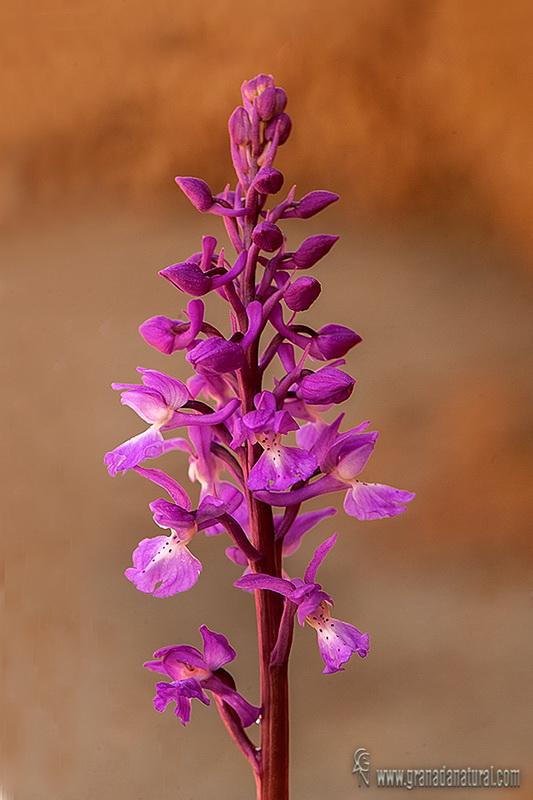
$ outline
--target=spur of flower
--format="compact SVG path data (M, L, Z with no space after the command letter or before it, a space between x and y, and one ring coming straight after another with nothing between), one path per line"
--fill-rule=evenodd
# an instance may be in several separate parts
M191 707L191 699L196 698L209 707L211 702L206 690L212 693L235 711L243 728L252 724L260 717L261 709L250 704L235 690L231 675L222 667L237 656L224 635L211 631L204 624L199 629L204 642L204 654L195 648L187 645L165 647L154 652L154 661L145 662L143 666L152 671L160 673L171 678L171 682L161 682L156 684L156 695L153 700L156 710L163 712L171 701L176 703L174 712L184 726L190 721Z
M305 572L303 580L298 578L290 580L259 573L244 576L234 583L236 587L248 590L270 590L286 597L286 606L289 610L285 617L285 626L290 626L290 615L296 614L299 623L302 627L306 622L316 630L320 653L325 664L324 673L329 674L344 670L343 666L350 658L353 653L357 653L360 657L365 657L369 651L369 635L360 631L354 626L330 616L329 607L334 605L330 595L323 591L322 586L314 581L318 568L336 541L337 535L335 534L317 548ZM279 632L281 638L291 635L283 629L283 622Z

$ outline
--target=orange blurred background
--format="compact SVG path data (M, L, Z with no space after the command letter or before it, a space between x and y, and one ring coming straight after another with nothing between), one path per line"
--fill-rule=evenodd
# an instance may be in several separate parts
M365 341L348 356L348 369L359 381L347 409L347 425L370 419L382 436L364 476L418 492L406 515L362 524L341 514L312 533L289 565L299 575L316 546L336 529L342 536L318 577L336 599L336 614L371 633L372 653L337 675L324 677L312 631L297 631L292 667L294 798L351 798L357 791L352 755L359 746L369 749L372 767L520 767L523 785L512 797L527 797L531 778L531 380L533 228L533 112L531 108L533 8L527 0L475 0L273 1L264 8L222 0L209 2L23 0L1 13L3 114L0 136L0 207L4 352L4 457L6 580L6 644L1 785L12 800L249 799L254 793L246 765L227 737L214 711L197 704L186 731L169 712L159 716L151 706L154 678L140 666L156 648L176 642L198 646L200 624L225 633L240 654L233 670L242 693L257 702L257 669L250 598L231 587L240 572L225 559L223 538L194 540L205 570L194 590L164 601L140 594L122 575L139 539L157 534L146 505L158 495L135 474L111 481L102 464L102 454L141 429L109 388L111 381L134 381L137 364L188 377L183 356L168 358L152 351L135 332L141 321L156 314L176 315L185 301L155 273L197 251L204 232L224 238L222 222L191 210L173 182L174 175L199 175L217 192L232 178L225 127L243 80L267 71L287 90L294 129L278 163L300 194L318 188L340 192L341 201L310 222L287 221L286 230L293 244L313 233L342 233L341 241L315 272L324 291L307 316L308 325L337 321L355 328ZM185 460L174 453L162 465L185 482ZM433 788L435 800L450 793Z

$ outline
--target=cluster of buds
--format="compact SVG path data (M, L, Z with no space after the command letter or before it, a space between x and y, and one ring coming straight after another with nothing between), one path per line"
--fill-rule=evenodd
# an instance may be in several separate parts
M340 671L353 654L365 657L369 649L369 635L329 615L333 600L315 581L316 570L337 539L331 535L316 551L302 579L287 576L285 561L301 544L308 531L336 512L332 507L301 513L302 504L312 498L343 490L345 513L362 521L402 514L413 493L359 479L379 436L364 423L341 432L344 413L324 417L351 396L356 381L343 368L345 355L362 340L353 329L331 322L315 330L297 317L314 303L322 290L318 278L300 272L315 267L330 251L339 237L325 234L309 236L294 251L288 250L282 220L310 218L338 199L335 193L315 190L297 200L295 186L278 202L269 199L281 192L285 176L272 166L278 148L287 141L291 128L286 95L270 76L260 75L242 86L242 102L229 118L229 132L236 183L215 195L203 180L181 176L175 181L198 211L222 216L235 257L231 259L213 235L202 238L201 249L184 261L166 267L159 274L180 292L190 296L183 320L157 316L141 324L140 334L156 350L169 355L182 350L195 373L186 384L162 372L139 368L142 384L112 384L122 398L149 427L105 455L111 476L130 469L163 489L168 495L149 504L155 523L167 533L142 540L133 553L133 565L124 574L141 591L163 598L188 590L198 582L203 567L192 551L197 534L230 536L227 558L246 571L234 586L257 594L261 655L261 703L254 707L237 692L232 677L221 667L236 656L224 636L201 626L205 654L187 645L163 647L146 666L172 679L158 685L154 705L161 712L172 700L183 725L189 721L192 697L208 704L210 690L227 728L253 766L261 797L284 796L280 775L286 768L281 754L287 693L279 690L280 674L270 683L272 671L286 666L292 642L294 619L315 629L326 675ZM196 509L184 488L172 476L146 463L174 449L188 458L190 480L200 484ZM229 305L229 328L225 333L206 321L202 297L213 292ZM262 717L262 748L253 746L244 728ZM184 431L184 437L163 436L179 428ZM276 740L276 765L268 748Z

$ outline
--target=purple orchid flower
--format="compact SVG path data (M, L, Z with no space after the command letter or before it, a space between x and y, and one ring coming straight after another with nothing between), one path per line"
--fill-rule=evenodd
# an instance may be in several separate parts
M357 653L360 657L365 657L369 650L369 635L362 633L352 625L330 617L328 607L333 605L333 599L324 592L321 585L314 582L318 568L336 541L337 535L335 534L316 549L312 559L307 568L303 579L288 580L264 574L253 574L244 576L234 583L236 587L248 590L270 590L285 596L294 606L299 624L303 626L306 622L317 631L318 646L325 665L324 674L330 674L344 670L343 666L350 658L353 653Z
M297 440L302 446L310 448L311 453L316 456L321 471L326 474L314 482L300 489L285 493L277 493L270 491L258 491L255 496L262 501L276 506L287 506L297 504L316 496L348 488L344 502L344 508L346 513L361 520L368 520L395 516L404 512L406 508L405 503L409 502L415 497L414 493L381 484L360 481L357 477L366 464L374 448L379 433L363 431L370 424L367 422L343 434L337 434L342 414L331 425L320 428L311 424L298 431Z
M202 563L189 552L188 545L198 532L218 524L218 518L227 513L231 513L243 499L239 491L230 485L231 491L224 500L207 495L201 500L197 510L191 510L191 502L186 492L180 485L161 470L135 467L136 472L164 488L172 498L173 503L163 499L158 499L150 504L154 520L159 527L171 530L170 535L143 539L133 553L133 566L125 571L125 575L140 591L151 594L155 597L168 597L189 589L196 583L202 570Z
M206 705L210 705L210 700L204 690L209 690L234 709L240 720L242 727L247 727L252 724L260 717L261 709L250 704L231 686L227 682L232 682L231 675L221 668L236 657L236 653L222 634L215 633L204 625L199 629L204 641L204 654L195 648L187 645L164 647L154 653L154 658L159 660L146 662L142 665L152 671L160 673L171 678L171 682L163 682L155 684L157 693L153 700L155 709L162 713L170 702L176 702L174 712L184 726L190 721L191 699L196 698Z
M204 303L198 299L193 299L188 304L186 313L189 318L189 323L170 319L164 316L158 316L148 319L140 326L139 331L146 342L162 353L169 355L176 351L187 349L194 340L202 328L204 311Z
M240 403L238 399L230 400L224 408L212 414L185 413L178 411L191 400L187 386L180 381L155 370L144 369L139 367L137 371L141 373L143 385L113 383L111 388L122 391L121 402L133 408L141 418L151 424L147 430L130 439L105 455L104 462L108 467L109 474L114 476L119 472L132 468L148 458L156 457L164 451L164 440L161 432L183 426L196 425L213 425L224 421L233 413Z
M275 396L270 392L264 391L254 398L256 410L244 415L235 426L235 433L231 446L235 448L239 446L247 439L253 442L257 441L263 449L263 453L250 471L247 482L248 488L255 491L269 488L275 491L287 489L299 481L308 479L317 468L318 462L313 454L300 448L290 447L281 444L281 436L300 427L287 411L278 411Z

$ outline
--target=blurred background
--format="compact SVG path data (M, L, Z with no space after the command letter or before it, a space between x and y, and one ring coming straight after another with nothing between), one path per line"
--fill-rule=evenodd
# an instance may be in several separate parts
M225 633L240 654L232 671L243 694L257 703L257 671L251 598L231 586L240 571L224 557L224 538L194 540L205 570L193 591L162 601L140 593L122 576L138 540L158 533L146 505L159 493L134 473L112 480L102 465L103 453L141 430L138 420L109 388L111 381L135 382L137 365L162 369L184 380L189 374L181 355L169 359L151 350L137 334L138 324L157 313L175 317L186 302L156 272L198 250L201 234L224 236L222 221L195 213L174 184L174 175L199 175L217 191L232 179L225 122L240 100L239 85L259 72L271 73L288 94L294 132L280 153L279 166L301 194L317 188L339 192L341 201L310 222L287 221L289 243L318 232L343 234L341 240L315 271L324 291L305 321L317 327L333 320L355 328L365 339L348 357L348 369L359 381L346 411L349 425L369 418L382 435L364 477L418 492L408 512L400 518L362 523L340 514L310 534L288 567L299 576L315 547L336 529L340 540L318 577L336 599L336 615L371 633L372 652L335 676L324 676L312 629L298 631L291 665L294 799L374 797L378 789L358 789L352 771L354 749L366 747L374 767L521 767L522 788L498 791L498 798L531 796L532 687L531 680L531 381L533 230L532 5L526 0L390 0L271 1L265 9L226 0L175 2L164 0L21 0L1 12L3 122L0 131L1 318L6 346L2 360L6 571L4 698L1 785L8 800L251 799L254 790L245 761L229 741L214 709L195 704L189 728L152 709L154 677L140 666L160 646L183 643L198 646L200 624ZM185 459L174 453L161 466L185 481ZM431 790L435 800L449 796L449 790Z

